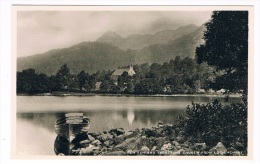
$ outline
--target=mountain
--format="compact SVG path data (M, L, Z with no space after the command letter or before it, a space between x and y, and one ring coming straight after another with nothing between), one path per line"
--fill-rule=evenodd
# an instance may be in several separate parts
M156 44L166 44L169 40L174 40L190 33L193 32L198 29L198 26L194 25L195 24L191 24L189 25L180 27L175 30L166 30L160 31L154 34L155 35L148 34L144 35L136 34L129 35L128 37L124 38L120 36L114 32L110 31L107 32L98 39L95 41L99 42L102 42L111 43L111 44L120 48L124 50L131 49L135 50L144 48L145 47Z
M188 56L194 58L195 56L195 50L197 46L203 43L203 32L205 28L203 25L194 31L186 35L178 34L182 36L176 39L170 40L166 43L155 44L136 50L129 49L123 50L115 46L111 43L101 42L83 42L72 46L67 48L50 50L50 51L44 53L26 57L21 57L17 59L17 71L21 71L28 68L32 68L40 73L44 73L48 75L54 75L61 66L66 63L71 70L71 74L76 74L83 70L89 73L94 73L99 70L113 70L119 67L126 66L130 64L153 63L162 63L174 58L179 55L179 56L184 57ZM121 37L115 33L111 31L103 35L104 39L110 40L109 38L120 41ZM169 33L165 30L160 32L156 34L156 37L167 37L166 34ZM139 35L131 35L130 38L134 39L140 37Z
M114 69L119 66L125 66L132 62L131 59L132 59L131 55L115 46L111 45L107 43L89 42L83 42L67 48L52 50L44 53L26 57L22 57L17 59L17 72L28 68L32 68L36 70L36 71L40 73L44 73L48 75L54 75L61 66L66 63L69 67L71 69L71 73L75 74L81 72L79 71L84 70L90 73L93 73L99 70L105 70Z
M167 44L159 44L151 45L148 47L143 48L140 52L141 54L145 54L146 56L150 56L151 60L149 61L153 63L156 62L161 63L175 58L177 56L194 58L195 56L195 48L204 42L203 38L203 34L205 30L205 26L201 26L195 31L189 34L183 36L174 40L170 40Z
M123 38L121 36L110 30L111 31L108 31L99 38L98 40L100 40L100 42L112 43L113 42L118 43L116 44L120 43L120 42Z

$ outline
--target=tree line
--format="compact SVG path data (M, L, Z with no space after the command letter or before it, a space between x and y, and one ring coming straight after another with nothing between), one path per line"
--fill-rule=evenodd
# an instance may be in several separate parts
M188 57L182 59L179 55L176 58L162 64L158 63L150 64L146 63L138 65L134 65L135 75L131 76L126 72L119 76L117 82L110 77L115 72L110 70L106 71L98 71L91 75L83 70L77 74L71 74L69 67L67 64L62 65L55 75L47 76L46 74L38 73L32 68L24 70L21 72L17 72L17 93L20 94L24 93L28 94L47 93L51 93L56 91L71 92L83 92L88 93L92 92L111 93L149 94L189 94L196 93L201 88L208 89L213 86L213 84L216 74L213 67L211 67L205 63L198 64L195 59L192 59ZM99 81L100 86L97 91L96 85Z

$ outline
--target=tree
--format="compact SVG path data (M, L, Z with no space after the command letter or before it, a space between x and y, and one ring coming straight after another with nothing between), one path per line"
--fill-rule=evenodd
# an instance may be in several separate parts
M119 88L114 84L112 80L106 80L102 82L100 86L100 91L103 93L118 93L119 92Z
M82 91L83 88L85 88L86 91L89 87L88 85L89 75L87 72L86 74L84 70L83 70L77 75L78 85L81 91Z
M49 92L49 78L48 76L44 74L40 74L36 73L34 69L30 68L25 70L24 70L21 72L17 72L17 93L24 93L31 94L44 93Z
M130 77L129 77L127 72L125 70L121 76L119 76L118 81L118 86L122 92L123 91L127 88L127 86L130 81Z
M210 65L215 66L216 68L221 74L216 80L216 86L220 85L225 89L232 91L237 91L241 89L247 92L247 86L248 64L248 11L214 11L212 15L210 20L205 24L206 30L204 36L205 43L196 48L196 56L198 63L206 62ZM219 85L218 81L223 83ZM219 81L218 78L223 79Z
M56 76L57 84L59 89L67 89L69 91L70 84L72 81L72 80L69 67L68 68L67 64L65 64L57 71Z

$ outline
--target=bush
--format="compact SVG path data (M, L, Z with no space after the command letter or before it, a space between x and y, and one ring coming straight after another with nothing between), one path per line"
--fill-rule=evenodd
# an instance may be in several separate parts
M206 104L206 105L202 104L192 103L192 105L187 107L185 125L185 134L190 137L190 136L194 137L194 140L200 140L204 141L207 145L209 147L215 146L218 142L222 142L227 148L232 147L240 151L247 151L247 105L244 103L237 103L229 105L222 105L218 99Z

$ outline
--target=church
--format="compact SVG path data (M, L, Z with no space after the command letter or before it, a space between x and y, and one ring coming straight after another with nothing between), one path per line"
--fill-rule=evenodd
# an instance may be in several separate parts
M132 75L136 74L134 70L132 65L131 65L127 68L119 68L115 70L111 76L111 79L115 81L116 85L119 77L120 76L125 72L127 72L129 76L134 76Z

